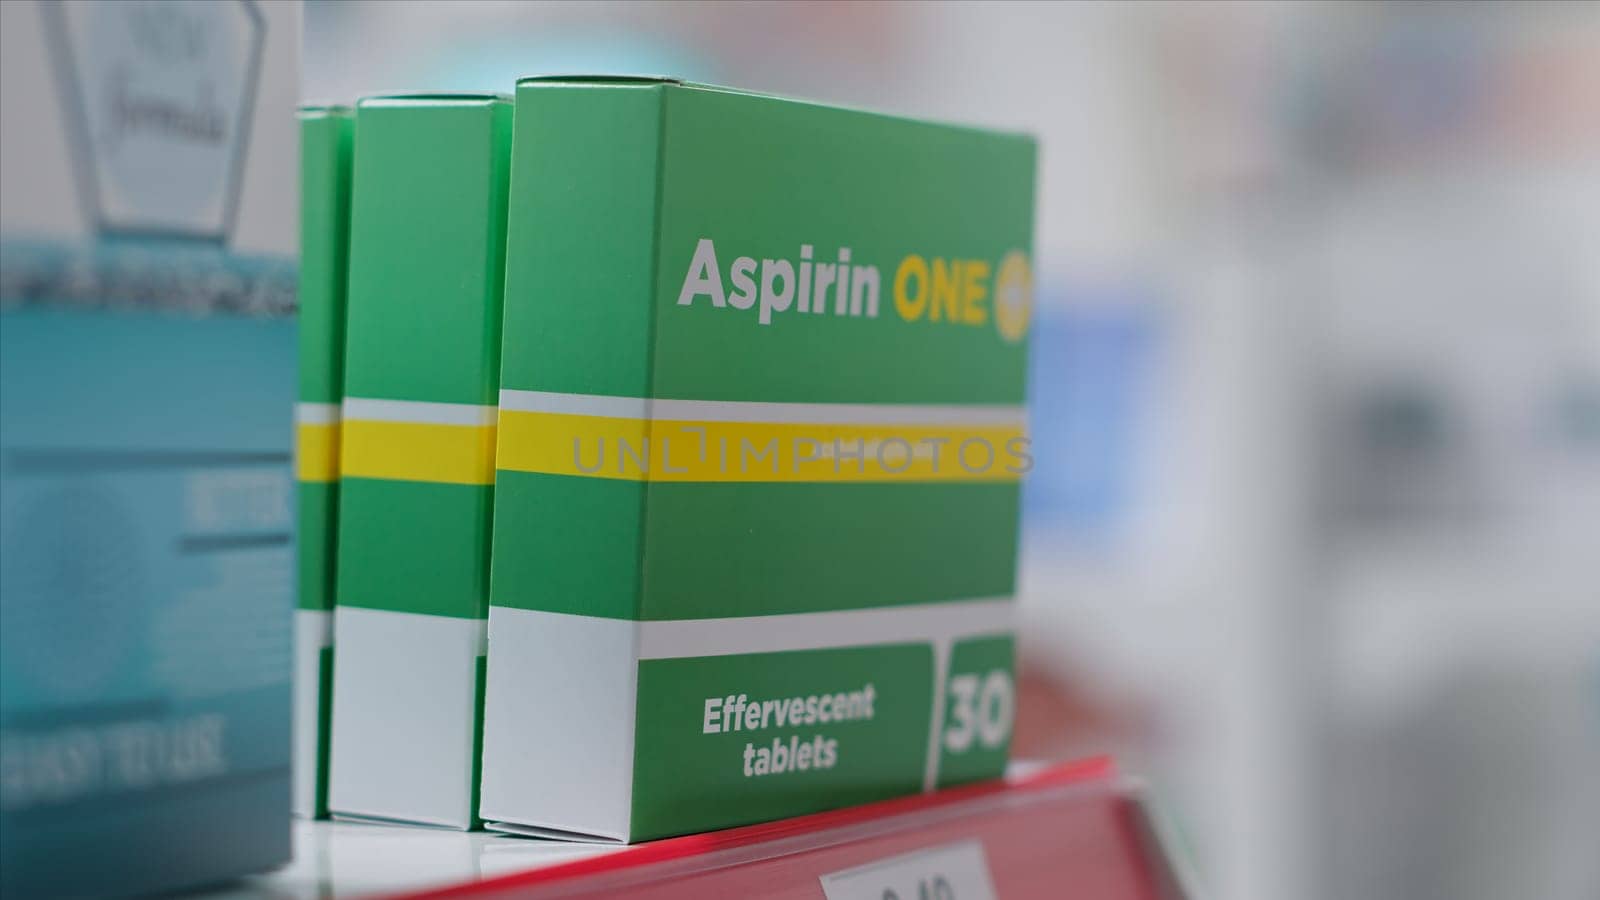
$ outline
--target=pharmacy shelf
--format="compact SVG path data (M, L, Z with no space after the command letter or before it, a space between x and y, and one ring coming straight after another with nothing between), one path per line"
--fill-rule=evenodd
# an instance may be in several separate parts
M383 895L446 898L599 897L619 894L659 900L727 896L830 900L939 898L1024 900L1069 895L1115 900L1165 900L1195 896L1189 879L1170 853L1143 790L1104 758L1063 765L1015 767L1006 780L774 822L623 847L564 843L481 833L465 833L396 826L322 822L297 824L295 862L282 871L248 881L241 890L256 895L328 898Z

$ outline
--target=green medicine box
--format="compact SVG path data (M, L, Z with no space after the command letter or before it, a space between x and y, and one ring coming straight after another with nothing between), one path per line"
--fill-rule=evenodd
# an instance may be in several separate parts
M333 814L469 828L476 823L477 782L499 365L505 216L512 108L508 99L492 95L416 95L365 99L357 107L353 175L341 470L330 805Z
M342 396L350 167L353 127L352 111L346 107L318 106L299 110L301 166L299 321L299 393L295 411L298 514L298 606L296 617L293 780L293 808L296 815L311 818L326 816L329 721L331 699L338 493L340 410Z
M783 817L1001 775L1007 757L1014 711L1012 623L1021 479L1029 464L1025 403L1036 148L1031 139L658 79L570 78L519 82L510 194L483 758L482 815L496 829L630 842Z

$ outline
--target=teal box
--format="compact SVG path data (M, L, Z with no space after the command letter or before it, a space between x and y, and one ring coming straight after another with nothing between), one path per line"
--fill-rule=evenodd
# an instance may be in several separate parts
M291 460L296 334L296 243L298 4L221 3L0 4L0 57L7 94L0 120L0 461L0 896L138 896L206 885L279 866L290 858L290 722L295 510Z

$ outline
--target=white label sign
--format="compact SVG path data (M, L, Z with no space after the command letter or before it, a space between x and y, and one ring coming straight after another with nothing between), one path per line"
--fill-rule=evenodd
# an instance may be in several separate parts
M820 880L827 900L995 900L996 894L987 868L984 851L980 840L970 840L907 853L822 876Z
M83 121L83 139L90 168L82 188L91 195L99 227L125 231L153 231L205 238L227 238L254 93L264 25L260 12L250 3L188 3L175 0L143 0L136 2L47 5L59 39L57 52L65 54L68 95Z

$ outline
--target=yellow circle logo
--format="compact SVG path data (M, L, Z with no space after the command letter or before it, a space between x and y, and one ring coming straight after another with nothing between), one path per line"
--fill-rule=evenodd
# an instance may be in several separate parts
M1030 268L1025 254L1019 250L1013 250L1006 255L1001 263L995 283L995 319L999 332L1005 340L1013 342L1021 340L1026 334L1029 327L1033 302L1033 287Z

